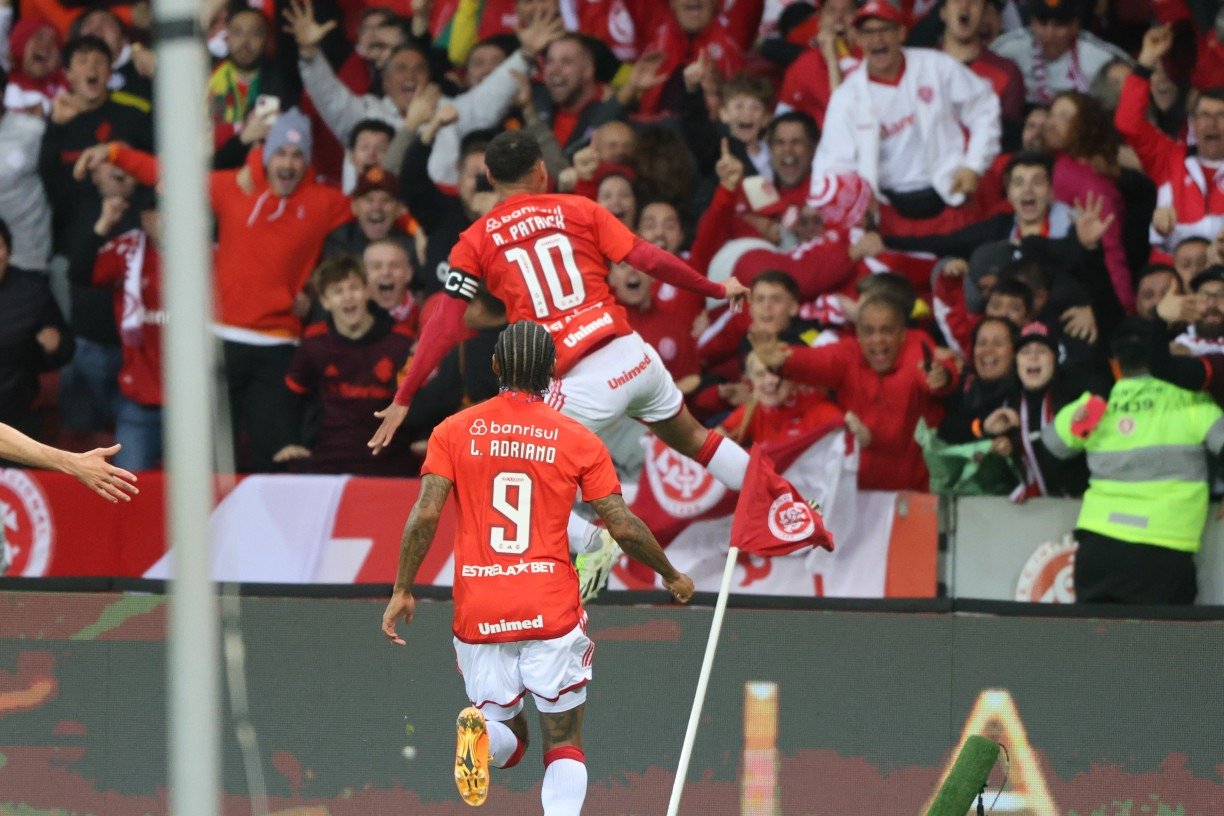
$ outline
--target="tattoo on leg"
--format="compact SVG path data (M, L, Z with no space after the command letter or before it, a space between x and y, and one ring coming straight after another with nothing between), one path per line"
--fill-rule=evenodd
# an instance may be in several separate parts
M585 705L581 705L566 712L554 713L540 713L540 720L545 753L558 745L567 744L581 746L581 734L584 717Z

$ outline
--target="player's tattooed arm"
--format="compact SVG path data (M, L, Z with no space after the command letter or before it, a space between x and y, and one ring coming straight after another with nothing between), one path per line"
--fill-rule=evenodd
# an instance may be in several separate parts
M608 531L627 555L650 568L662 577L666 588L680 603L687 603L693 595L694 585L689 577L675 569L663 551L656 538L643 521L630 511L620 494L614 494L592 501L592 506L606 525Z
M443 506L452 488L452 481L434 474L426 474L421 481L421 489L402 536L400 557L395 586L396 591L408 591L414 582L416 574L433 541Z
M574 745L581 746L581 738L585 705L580 705L575 708L560 713L540 713L539 718L544 741L544 753L560 745Z

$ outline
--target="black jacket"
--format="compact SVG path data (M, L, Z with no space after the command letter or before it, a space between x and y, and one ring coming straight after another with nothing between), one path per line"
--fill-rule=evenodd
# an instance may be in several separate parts
M51 293L47 278L44 274L9 266L0 276L0 421L20 427L25 426L39 389L38 374L64 365L72 357L75 347L74 337ZM48 355L34 338L45 327L53 327L59 330L61 338L58 350Z

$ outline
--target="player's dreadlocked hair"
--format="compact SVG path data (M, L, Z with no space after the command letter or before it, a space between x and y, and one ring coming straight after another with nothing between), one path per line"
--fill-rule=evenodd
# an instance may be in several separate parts
M503 388L542 396L550 388L555 358L555 346L549 333L542 325L528 321L518 321L511 324L501 332L493 350L500 369L500 383Z
M513 183L525 177L542 158L542 152L536 139L527 132L520 130L511 130L500 133L490 141L485 150L485 164L493 180L504 183Z

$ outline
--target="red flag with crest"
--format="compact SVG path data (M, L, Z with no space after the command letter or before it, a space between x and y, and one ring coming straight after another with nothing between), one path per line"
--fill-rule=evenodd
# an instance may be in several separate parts
M760 556L777 556L786 555L809 546L823 547L831 552L835 548L832 536L825 528L820 513L808 505L790 483L776 472L772 460L758 444L751 449L750 460L733 518L730 543L744 552Z

